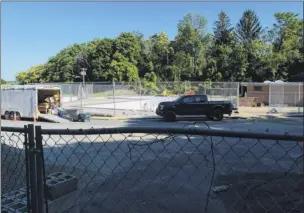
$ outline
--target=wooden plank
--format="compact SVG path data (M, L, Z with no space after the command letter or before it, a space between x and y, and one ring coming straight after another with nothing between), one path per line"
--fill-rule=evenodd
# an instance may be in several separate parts
M58 115L46 114L41 114L40 113L39 118L52 122L59 123L69 123L72 122L68 120L60 117Z

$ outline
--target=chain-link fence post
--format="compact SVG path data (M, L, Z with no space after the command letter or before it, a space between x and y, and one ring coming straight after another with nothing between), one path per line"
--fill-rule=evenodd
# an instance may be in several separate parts
M140 103L140 110L142 110L142 97L140 96L142 96L141 92L142 94L141 82L139 79L139 89Z
M29 150L29 169L30 185L31 205L31 209L33 213L38 212L37 194L37 190L36 167L36 159L35 141L34 130L34 126L35 125L32 124L28 125L28 130Z
M46 185L44 165L43 151L42 138L41 130L41 126L36 126L35 128L36 148L36 166L37 182L37 186L38 208L38 212L44 213L45 212L43 206L44 208L44 202L45 200L45 205L47 209L47 202L45 194L45 189Z
M301 92L301 82L299 82L298 93L299 93L298 96L298 105L297 103L298 107L298 111L300 114L301 110L301 106L304 105L304 104L301 104L301 94L300 96ZM303 154L304 152L304 146L303 148ZM303 172L304 174L304 170L303 168ZM303 112L304 114L304 111Z
M240 84L241 83L237 82L237 106L236 106L238 109L239 105L239 99L240 97L239 92L240 88Z
M29 164L29 157L28 150L29 152L28 145L29 147L28 138L28 126L26 125L23 127L27 130L26 131L24 138L25 157L26 181L26 187L27 203L27 210L29 213L31 209L31 205L30 190L30 181Z
M272 105L271 98L271 83L267 84L269 85L268 88L268 113L270 113L271 109L271 103Z
M114 78L112 82L113 94L113 104L114 116L116 116L116 107L115 92L115 83Z

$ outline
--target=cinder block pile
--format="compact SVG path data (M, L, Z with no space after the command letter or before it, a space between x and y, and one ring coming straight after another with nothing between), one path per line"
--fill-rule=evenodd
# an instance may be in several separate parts
M60 173L55 173L50 175L46 177L46 181L47 187L46 192L48 203L48 207L49 213L64 213L69 212L78 213L79 211L78 192L77 187L78 181L76 177L62 172L58 172ZM2 195L1 202L2 206L1 213L22 213L27 212L27 197L25 188L22 188Z
M77 187L78 181L77 177L62 172L58 172L50 175L46 177L47 190L46 192L49 203L48 207L49 213L59 213L72 212L70 211L77 213L79 212L79 204L78 199L79 199Z
M1 213L13 213L11 212L22 213L27 212L27 200L26 189L24 188L23 188L1 195L1 204L2 208Z

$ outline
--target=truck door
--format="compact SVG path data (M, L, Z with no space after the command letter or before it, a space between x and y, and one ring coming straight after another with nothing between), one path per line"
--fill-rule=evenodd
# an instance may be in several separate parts
M208 110L209 109L207 96L203 95L197 95L199 96L195 96L195 102L196 108L195 106L195 111L197 115L206 115Z
M181 100L180 104L176 107L177 111L178 114L181 115L195 115L196 107L197 107L196 105L194 96L187 96Z

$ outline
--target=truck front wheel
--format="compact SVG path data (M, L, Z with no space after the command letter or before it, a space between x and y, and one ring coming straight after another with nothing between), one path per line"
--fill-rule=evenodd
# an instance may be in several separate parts
M223 116L223 111L220 109L215 109L213 113L213 117L212 117L214 121L219 121L223 120L224 114Z
M168 112L165 112L164 116L164 120L167 122L172 122L176 121L176 117L175 113L171 111L166 111Z

